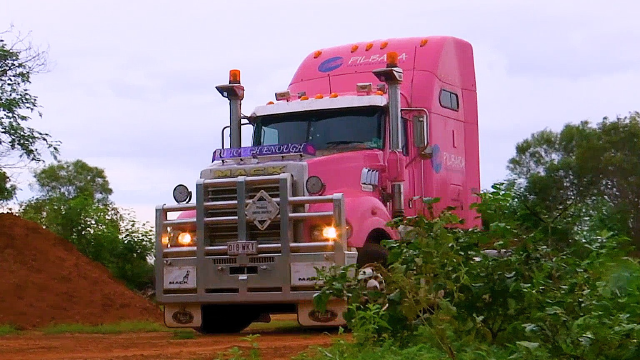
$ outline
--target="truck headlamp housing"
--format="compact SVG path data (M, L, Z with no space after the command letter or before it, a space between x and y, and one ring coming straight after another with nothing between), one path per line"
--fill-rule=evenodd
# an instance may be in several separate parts
M332 226L327 226L322 229L322 237L329 240L334 240L338 238L338 232L336 228Z
M183 246L187 246L191 244L193 239L190 233L186 232L183 232L178 235L177 240L178 244Z
M336 228L332 226L324 226L316 226L312 228L311 233L311 240L314 242L320 242L333 241L338 238L338 232Z
M192 193L185 185L179 184L174 188L173 193L173 197L175 201L179 204L188 202L190 201L192 197Z
M162 234L162 244L165 248L168 247L194 246L195 246L195 242L196 236L195 232L191 231L174 230L166 233Z
M311 242L319 242L334 241L340 237L340 234L337 228L331 225L316 225L311 228ZM350 238L352 234L352 229L351 225L347 222L346 228L347 238Z

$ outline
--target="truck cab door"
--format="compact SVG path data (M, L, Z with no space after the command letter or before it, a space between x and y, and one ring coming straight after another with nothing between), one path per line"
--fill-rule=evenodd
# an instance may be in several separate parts
M407 155L406 176L407 183L405 185L405 212L407 216L414 216L423 214L424 210L424 204L422 200L425 191L424 182L423 160L420 155L420 150L416 145L415 137L416 133L415 124L412 118L412 114L405 114L403 116L405 147L405 154Z
M408 164L411 169L413 185L413 196L410 200L410 205L414 210L416 215L426 215L426 207L424 202L424 198L429 197L431 193L429 186L432 179L429 178L431 173L428 170L430 158L427 154L430 147L430 124L429 113L424 108L407 114L410 119L409 123L411 128L411 152Z

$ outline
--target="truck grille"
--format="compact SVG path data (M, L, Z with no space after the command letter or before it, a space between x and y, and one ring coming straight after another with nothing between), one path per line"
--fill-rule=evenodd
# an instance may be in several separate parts
M225 243L231 241L238 241L237 223L231 223L229 224L212 224L206 226L206 238L210 245ZM247 223L247 239L242 240L257 241L260 243L280 243L280 221L274 219L265 230L260 230L254 223ZM237 200L237 187L225 186L227 187L209 187L206 191L206 196L205 201L213 203ZM246 194L245 201L250 201L263 189L271 198L279 198L279 184L277 180L273 183L264 184L252 186L246 183L245 194ZM222 206L218 207L214 206L208 210L205 216L209 218L222 217L230 217L237 216L237 209Z
M264 256L262 257L253 257L249 258L249 263L252 264L260 264L275 263L275 257L269 256Z

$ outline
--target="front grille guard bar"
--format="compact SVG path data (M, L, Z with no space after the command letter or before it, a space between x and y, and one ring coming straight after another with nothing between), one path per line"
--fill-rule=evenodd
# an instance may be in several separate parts
M196 185L196 204L163 205L156 207L156 246L155 257L156 279L156 292L159 302L172 296L163 293L164 281L164 267L166 257L196 257L196 285L198 298L205 297L206 274L203 270L207 263L206 256L227 254L227 246L205 246L205 224L230 223L238 223L238 242L246 238L247 222L245 210L246 206L246 185L257 185L278 182L280 197L274 199L280 207L280 213L274 220L280 220L280 244L257 244L258 253L278 251L286 263L291 264L290 253L324 251L328 248L333 248L335 265L345 265L345 249L347 242L344 194L340 193L324 196L289 196L292 188L292 178L289 173L279 175L252 177L242 177L226 179L199 179ZM332 242L310 243L292 243L292 222L314 218L331 218L338 232L338 239ZM196 247L163 248L162 236L170 226L196 224ZM237 186L238 201L205 202L205 193L208 187L221 187L224 186ZM334 204L332 211L320 212L290 212L291 206L313 204L328 203ZM237 216L227 217L205 217L206 210L217 206L237 206ZM196 218L168 220L168 213L182 212L196 209ZM288 293L291 285L290 272L287 272L283 292Z

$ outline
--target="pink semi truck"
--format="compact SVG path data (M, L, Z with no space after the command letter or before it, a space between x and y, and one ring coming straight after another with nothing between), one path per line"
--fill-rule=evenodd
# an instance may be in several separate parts
M238 69L230 72L229 83L216 88L230 103L230 125L223 129L222 148L214 151L211 164L202 170L195 186L195 203L191 203L192 191L180 184L174 190L175 205L163 205L156 208L156 297L165 309L165 324L170 327L192 327L204 333L238 332L256 321L269 321L271 313L296 313L302 326L333 326L345 324L341 315L345 304L338 300L329 303L328 312L318 313L311 303L316 292L316 268L358 263L384 262L386 254L379 242L400 237L387 223L395 217L425 214L424 198L441 197L440 207L455 206L467 227L478 226L480 221L469 207L480 187L477 100L473 52L470 43L453 37L428 37L383 40L346 45L315 51L302 61L287 90L275 93L275 100L254 109L250 116L241 115L241 102L245 95ZM241 147L241 126L253 127L252 146ZM229 128L230 145L226 148L224 133Z

